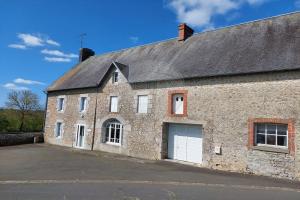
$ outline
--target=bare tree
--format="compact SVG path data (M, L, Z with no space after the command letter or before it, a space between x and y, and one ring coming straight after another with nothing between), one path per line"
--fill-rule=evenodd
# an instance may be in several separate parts
M32 92L28 90L23 90L21 91L13 91L8 94L8 101L6 102L6 106L9 108L18 110L20 114L20 119L21 123L19 129L19 131L23 131L25 116L31 112L31 111L35 111L40 109L41 107L39 103L39 99L37 95Z

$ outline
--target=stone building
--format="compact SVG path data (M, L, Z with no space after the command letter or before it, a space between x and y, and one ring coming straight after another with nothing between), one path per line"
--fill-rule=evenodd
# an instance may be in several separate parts
M206 32L196 34L185 24L180 24L178 38L95 56L93 51L85 48L81 49L80 62L50 86L47 90L47 110L45 126L45 139L47 143L91 150L105 151L149 159L171 159L189 162L205 167L238 172L249 173L300 180L300 138L297 132L300 127L300 12L285 15Z

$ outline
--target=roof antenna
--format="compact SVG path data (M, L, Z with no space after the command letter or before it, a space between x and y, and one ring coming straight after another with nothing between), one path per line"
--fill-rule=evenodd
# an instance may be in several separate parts
M86 35L87 37L87 34L86 33L82 33L81 35L80 33L80 48L83 48L83 40Z

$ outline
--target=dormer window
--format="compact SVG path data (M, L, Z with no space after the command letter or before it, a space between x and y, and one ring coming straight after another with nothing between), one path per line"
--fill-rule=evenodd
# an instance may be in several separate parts
M116 70L113 74L113 80L112 78L113 83L117 83L119 80L119 72L117 71Z

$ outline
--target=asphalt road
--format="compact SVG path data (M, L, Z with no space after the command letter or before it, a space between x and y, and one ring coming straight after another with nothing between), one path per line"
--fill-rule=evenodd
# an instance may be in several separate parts
M266 199L274 200L279 199L294 200L300 200L300 183L263 177L246 175L234 173L228 173L162 161L151 161L100 152L81 151L68 148L46 145L20 145L22 146L0 147L0 200L66 200L70 199L87 200L118 199L125 200L150 200L154 199L158 200L163 199L169 200L178 199L186 200L199 199L203 199L207 200L212 199L233 200L237 199L250 200Z

